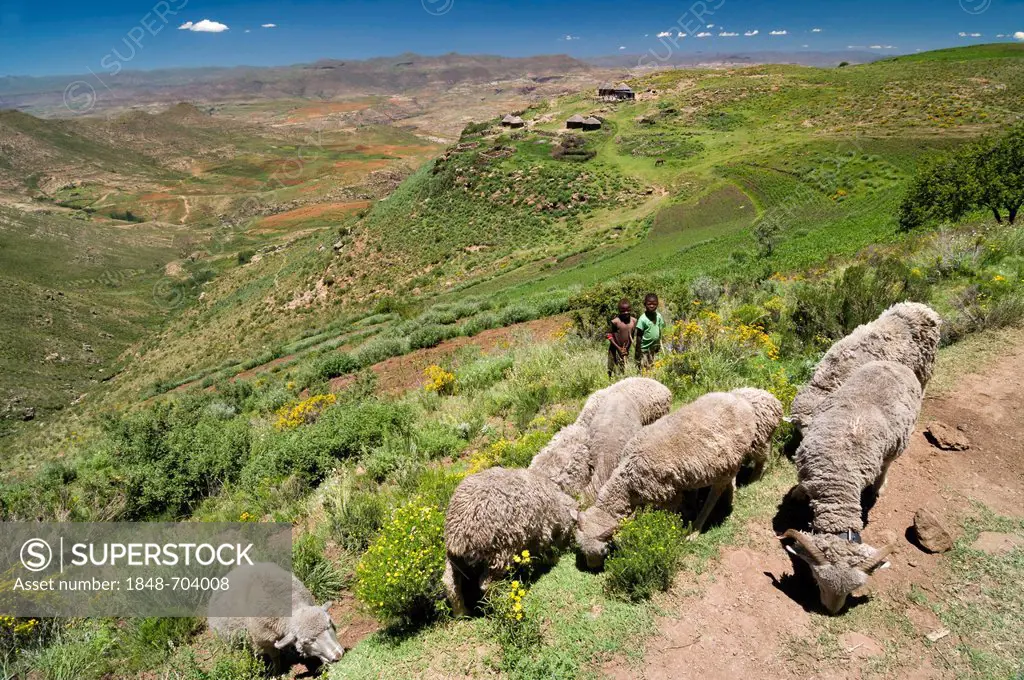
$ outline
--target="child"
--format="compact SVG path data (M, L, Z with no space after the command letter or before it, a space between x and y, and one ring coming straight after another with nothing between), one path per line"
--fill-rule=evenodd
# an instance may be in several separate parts
M636 348L635 359L638 370L648 369L653 364L656 354L661 350L660 338L665 324L661 314L657 312L659 301L657 295L650 293L645 296L644 301L645 312L640 317L636 324Z
M607 370L610 378L616 373L622 374L625 370L625 364L632 342L632 338L636 325L636 319L631 316L631 306L629 301L624 298L618 304L618 315L612 318L610 331L607 335L609 342Z

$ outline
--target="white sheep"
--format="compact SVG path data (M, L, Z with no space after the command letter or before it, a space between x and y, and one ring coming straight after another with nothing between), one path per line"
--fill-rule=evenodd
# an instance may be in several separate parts
M467 477L458 486L448 506L444 531L447 558L443 581L455 615L468 615L493 581L504 577L515 556L526 550L539 556L553 547L566 547L571 540L577 516L577 503L552 481L530 470L495 467Z
M281 667L280 652L290 646L303 658L315 658L324 663L332 663L341 659L345 650L338 641L333 623L328 614L330 602L317 607L311 594L298 578L273 563L256 563L235 568L227 574L229 587L214 594L208 605L208 613L231 611L230 607L245 603L245 611L258 611L262 602L270 611L272 603L291 602L291 616L282 617L272 616L241 617L237 616L208 616L208 627L219 637L230 639L246 638L255 649L269 657L276 671Z
M643 429L625 447L621 462L599 493L595 505L580 515L577 541L590 568L600 567L607 553L609 541L623 519L635 509L646 506L675 510L679 508L686 492L710 486L710 493L694 524L695 531L699 532L723 492L732 490L738 472L747 460L754 462L758 475L767 459L771 438L782 417L782 405L773 395L762 390L743 388L727 393L712 393L703 396Z
M810 381L802 387L791 405L790 419L802 430L808 427L824 400L844 383L853 371L868 362L878 360L900 363L912 370L923 388L927 385L932 373L939 343L941 319L937 313L929 307L920 303L906 302L894 305L880 315L876 320L860 326L832 346L819 363Z
M852 373L841 386L822 403L810 426L806 428L795 457L799 483L792 493L794 498L807 497L813 516L810 534L789 530L784 535L797 541L786 549L808 562L818 585L822 604L831 613L840 612L850 592L865 584L870 573L885 564L885 558L892 546L878 550L860 542L860 532L863 527L862 491L870 486L878 496L883 492L889 466L907 447L921 408L922 387L914 372L900 362L877 361L864 364Z
M584 491L589 498L595 497L619 463L624 446L642 427L650 424L668 413L672 402L672 391L654 379L643 377L628 377L594 393L589 397L574 424L562 429L534 458L530 465L531 469L555 481L565 493L575 496Z

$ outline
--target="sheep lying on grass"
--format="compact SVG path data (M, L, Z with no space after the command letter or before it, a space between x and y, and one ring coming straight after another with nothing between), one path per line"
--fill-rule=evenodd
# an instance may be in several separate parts
M576 537L589 568L601 567L607 553L609 541L623 519L636 508L648 506L672 510L678 509L687 491L711 487L707 500L694 523L695 532L700 531L722 493L733 488L738 471L746 461L753 461L759 474L768 457L770 440L782 417L782 405L773 395L763 390L745 388L726 393L713 393L705 395L645 428L626 444L621 462L599 493L595 505L581 514Z
M667 414L671 406L672 396L670 390L656 380L642 377L631 377L591 394L574 424L562 429L532 461L529 468L557 483L564 492L575 496L584 491L593 499L620 462L623 448L641 427L648 425Z
M207 607L210 612L224 611L233 603L246 602L249 609L258 608L259 603L291 601L291 617L208 617L208 626L217 636L228 639L245 637L255 649L270 658L276 672L280 669L282 651L291 646L302 658L317 659L323 663L332 663L341 659L344 651L337 638L334 626L327 612L330 602L317 606L307 588L293 575L273 563L257 563L236 568L227 574L230 588L214 594Z
M455 615L468 615L486 592L491 582L504 577L515 556L526 550L539 555L552 547L566 547L571 539L577 516L577 503L549 479L530 470L495 467L468 477L459 484L448 506L445 524L445 540L447 559L443 581Z
M873 322L859 326L849 335L836 343L823 357L810 381L802 388L792 403L790 418L801 430L806 429L826 398L843 384L854 370L868 362L878 360L900 363L913 371L921 387L925 387L932 374L940 336L941 319L935 311L923 304L907 302L892 306Z
M849 593L866 583L869 575L882 565L892 546L878 550L860 542L859 532L863 528L862 491L871 485L877 495L883 492L888 468L907 446L921 408L922 390L918 377L910 368L896 362L876 361L864 364L850 375L841 387L822 403L811 425L806 429L795 458L799 479L794 496L808 498L813 516L810 534L789 530L784 535L796 541L788 549L809 563L819 588L822 605L833 614L841 610Z

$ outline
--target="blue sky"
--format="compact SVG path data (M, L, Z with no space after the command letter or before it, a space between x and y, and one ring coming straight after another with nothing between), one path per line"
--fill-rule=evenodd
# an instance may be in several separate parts
M49 75L93 72L112 74L115 68L128 69L223 65L281 65L327 58L353 59L413 52L433 55L448 52L503 54L510 56L561 53L582 57L620 53L641 54L671 37L683 52L873 49L888 54L967 44L1024 38L1024 0L791 0L782 3L763 0L634 1L584 0L579 2L532 0L500 2L480 0L298 0L289 3L243 0L108 0L88 2L0 0L0 75Z

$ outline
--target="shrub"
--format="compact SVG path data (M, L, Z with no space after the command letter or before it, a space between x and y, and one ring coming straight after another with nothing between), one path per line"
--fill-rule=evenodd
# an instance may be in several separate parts
M409 347L414 350L418 349L429 348L436 346L451 336L451 331L446 327L439 325L426 325L412 332L409 336Z
M647 277L632 275L609 282L594 285L570 297L567 304L573 311L573 320L582 335L587 338L603 338L608 329L610 321L618 312L618 302L624 298L630 300L635 314L642 310L642 301L645 294L655 289L655 282Z
M413 440L417 451L422 457L428 460L433 460L444 457L457 455L466 446L467 442L461 431L453 427L437 422L430 421L425 423L415 431Z
M338 597L344 586L344 577L325 556L325 544L323 540L314 534L308 533L301 536L294 544L292 550L292 569L294 574L309 590L317 602L323 602Z
M284 406L277 411L276 430L287 430L292 429L315 422L322 412L336 402L336 394L318 394L290 406Z
M408 623L429 618L437 614L442 591L441 580L445 562L444 533L444 513L421 498L416 498L396 510L361 559L356 569L355 595L380 621L388 623Z
M647 599L656 592L668 589L678 568L683 551L685 531L679 517L669 512L654 510L640 510L637 514L623 523L614 539L613 550L605 565L609 590L633 600Z
M312 375L321 380L327 380L357 371L361 367L361 363L356 358L349 354L341 352L333 352L320 357L314 362L312 369Z
M379 337L365 343L353 353L360 366L367 367L381 362L392 357L407 354L410 348L408 340L403 338L385 337Z
M552 433L547 431L530 432L515 440L501 439L479 452L472 458L470 472L474 473L493 466L500 466L508 468L523 468L528 467L533 458L552 438Z
M467 336L473 336L485 330L495 328L501 326L500 321L497 315L491 312L482 312L467 320L460 328L461 332Z
M250 249L245 250L237 252L237 262L239 265L243 265L251 261L254 255L255 255L255 251Z
M388 506L387 497L378 490L371 491L357 491L350 493L343 493L340 499L333 499L325 503L330 523L331 533L341 547L347 550L360 552L366 549L385 521Z
M485 357L459 368L456 372L456 380L462 392L471 393L482 391L503 380L513 365L513 359L510 354L495 356Z
M429 392L433 392L444 395L451 395L455 393L457 389L457 382L455 374L437 365L430 365L424 370L424 374L427 379L424 389Z
M537 308L526 304L514 304L502 309L498 316L500 325L507 326L532 320L538 318L538 312Z

